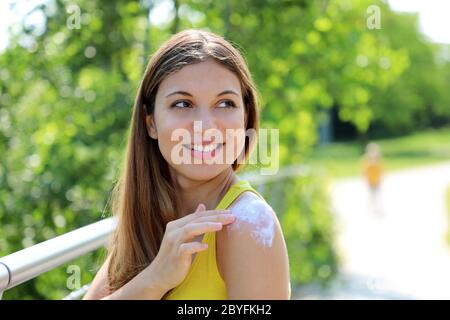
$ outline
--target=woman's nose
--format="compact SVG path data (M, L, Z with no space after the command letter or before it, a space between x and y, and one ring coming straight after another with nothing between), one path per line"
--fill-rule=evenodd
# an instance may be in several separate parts
M206 130L213 131L217 131L216 119L215 119L213 114L208 110L202 110L198 112L197 112L196 116L193 122L194 134L194 139L197 141L202 141Z
M213 115L209 108L198 108L194 120L194 129L196 129L196 126L201 126L202 130L204 131L212 128L216 128L216 120Z

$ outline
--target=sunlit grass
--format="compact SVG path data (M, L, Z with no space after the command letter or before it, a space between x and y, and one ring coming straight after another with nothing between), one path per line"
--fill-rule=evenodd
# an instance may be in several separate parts
M450 128L429 130L401 137L388 139L374 140L380 145L383 156L383 160L385 171L389 172L401 169L436 163L450 160ZM315 167L323 168L332 176L337 177L358 176L361 172L361 156L363 155L365 146L357 142L347 142L343 143L334 143L327 145L318 147L313 151L312 155L307 158L306 162Z

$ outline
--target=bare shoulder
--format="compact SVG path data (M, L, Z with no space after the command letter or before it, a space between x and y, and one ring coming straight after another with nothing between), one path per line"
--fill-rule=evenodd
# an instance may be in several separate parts
M217 242L217 257L219 270L226 283L229 297L233 299L287 299L289 289L289 267L287 251L281 227L276 213L266 201L252 192L244 192L229 208L236 217L235 221L218 233Z
M227 229L228 233L231 237L237 237L241 234L249 236L252 240L247 243L257 245L267 248L272 247L276 233L281 233L277 216L271 206L264 200L253 192L247 191L242 194L229 208L236 217L236 221Z

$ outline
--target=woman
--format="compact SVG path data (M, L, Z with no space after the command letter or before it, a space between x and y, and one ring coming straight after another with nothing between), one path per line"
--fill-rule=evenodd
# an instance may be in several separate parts
M369 188L370 196L370 210L375 214L379 215L383 215L383 210L381 204L380 194L381 190L381 185L383 170L382 156L380 147L377 143L371 142L366 147L365 153L363 157L363 173L367 182Z
M288 257L284 238L276 215L258 192L247 181L239 179L235 173L244 159L248 160L255 138L241 133L259 129L257 93L244 59L234 47L220 36L202 30L186 30L174 35L158 49L149 62L135 101L125 163L122 177L116 187L113 208L118 224L110 245L108 257L96 276L84 299L288 299L290 294Z

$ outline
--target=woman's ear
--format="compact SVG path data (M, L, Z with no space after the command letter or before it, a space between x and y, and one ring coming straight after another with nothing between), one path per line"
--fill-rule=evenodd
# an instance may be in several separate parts
M150 137L156 140L158 137L156 127L154 121L153 115L150 115L146 116L146 124L148 133Z

